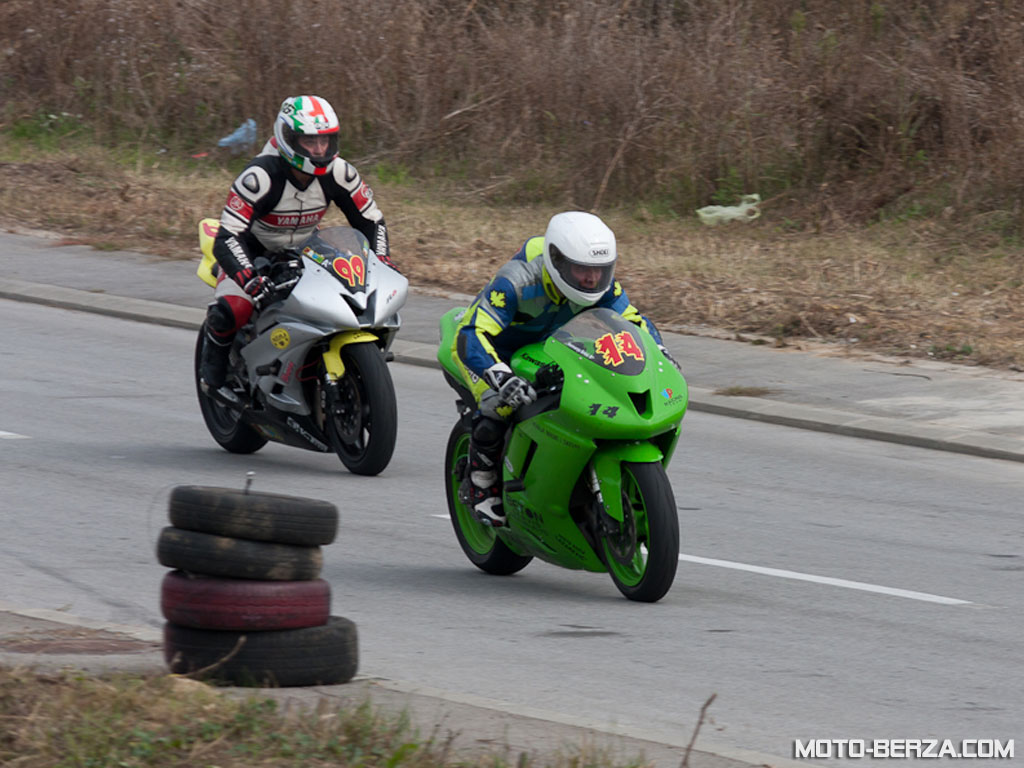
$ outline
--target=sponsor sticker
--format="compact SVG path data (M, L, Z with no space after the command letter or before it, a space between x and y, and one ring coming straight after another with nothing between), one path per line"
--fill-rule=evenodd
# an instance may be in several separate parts
M360 185L356 191L352 194L352 198L360 212L370 206L373 200L373 190L367 185L365 181L361 181Z
M276 328L271 333L270 339L273 346L279 349L286 349L290 344L290 335L285 328Z

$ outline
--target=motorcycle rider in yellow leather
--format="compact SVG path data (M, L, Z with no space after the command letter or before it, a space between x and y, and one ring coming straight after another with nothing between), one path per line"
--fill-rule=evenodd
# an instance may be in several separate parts
M454 356L477 403L470 440L468 473L459 491L461 502L472 505L478 520L498 528L506 523L501 501L499 461L508 424L507 419L516 408L534 401L536 393L527 381L513 374L508 363L513 353L524 344L543 339L587 307L608 307L649 332L660 346L663 342L657 328L632 305L619 282L613 278L617 255L615 235L599 217L589 213L572 211L556 214L550 220L544 235L529 238L511 260L502 266L465 312L457 329Z

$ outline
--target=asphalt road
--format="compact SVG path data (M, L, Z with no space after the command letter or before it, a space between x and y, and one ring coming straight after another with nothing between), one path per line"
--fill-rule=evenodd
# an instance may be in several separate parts
M445 516L440 467L444 443L454 416L453 400L436 369L393 364L400 405L400 441L392 465L378 479L350 476L334 457L273 445L248 458L226 454L207 435L195 402L190 368L192 332L0 299L0 488L0 582L4 601L125 624L160 626L159 584L166 570L155 561L154 542L166 519L166 495L178 483L240 487L251 470L258 489L327 499L341 508L340 538L325 550L324 576L333 586L333 613L356 620L360 633L362 673L579 717L681 739L710 695L717 694L700 743L791 757L794 738L1014 738L1024 714L1024 696L1015 680L1024 659L1020 505L1024 465L812 432L692 412L670 472L681 518L683 560L673 590L656 606L626 602L605 575L568 572L536 561L515 578L488 577L465 561Z

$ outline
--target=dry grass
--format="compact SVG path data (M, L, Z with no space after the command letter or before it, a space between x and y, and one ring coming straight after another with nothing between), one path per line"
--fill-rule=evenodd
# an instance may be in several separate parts
M253 696L243 700L232 699L202 684L170 676L138 677L124 675L96 677L74 672L46 673L0 667L0 765L23 768L47 766L157 766L161 768L204 765L234 768L257 766L318 766L346 764L385 765L431 768L442 764L443 750L428 742L417 743L401 721L387 722L367 707L290 718L286 724L274 701Z
M444 768L465 766L573 768L639 768L647 764L641 755L629 761L585 742L577 746L567 744L552 753L521 754L494 742L456 742L455 733L442 734L440 727L425 735L411 727L409 712L385 712L369 699L353 704L328 704L324 697L313 707L292 706L256 692L221 691L188 679L163 675L138 676L119 674L96 676L74 671L48 672L0 666L0 764L9 768L148 768L191 768L198 765L222 768L318 768L322 766L358 766L362 768Z
M1024 69L1024 5L1006 0L903 0L892 2L833 0L737 0L725 4L691 0L466 0L292 0L286 12L269 0L229 4L208 0L46 0L6 0L0 6L0 125L29 134L58 124L125 154L159 146L186 153L204 147L251 116L266 130L282 97L312 90L330 99L342 117L343 154L428 178L454 179L500 203L532 201L588 209L640 200L683 214L708 202L730 203L736 194L758 192L799 228L815 229L897 215L915 206L959 218L981 211L1007 210L1011 232L1021 233L1019 197L1024 189Z
M1019 329L1024 318L1024 262L991 222L980 216L965 227L940 221L900 222L821 233L788 232L770 203L756 222L704 228L693 218L655 217L641 207L621 206L600 211L617 233L622 254L620 276L634 303L663 327L698 333L752 334L782 344L828 343L835 350L866 350L908 357L926 357L1017 370L1024 366L1024 346ZM32 164L9 160L24 152L0 138L0 208L6 225L51 230L96 246L150 251L171 258L196 258L196 224L201 217L217 216L234 172L213 157L168 170L169 160L152 160L132 170L112 165L98 149L38 156ZM531 235L543 232L551 206L496 206L456 189L441 193L431 184L382 182L369 173L392 234L394 255L413 284L472 293ZM32 197L24 194L31 178Z
M283 96L312 91L330 98L342 120L343 152L373 181L394 236L396 256L414 282L471 292L557 209L593 209L612 223L623 245L622 276L634 301L663 325L797 340L1017 369L1024 365L1019 333L1024 275L1024 152L1024 4L1002 0L909 0L889 3L840 0L739 0L725 4L688 0L382 0L294 0L286 13L268 0L231 4L200 0L148 3L141 0L5 0L0 12L0 204L7 221L60 230L91 242L154 250L179 258L193 253L196 219L217 213L232 175L221 156L190 160L251 116L266 130ZM762 194L764 214L755 224L703 230L692 217L695 207L731 203L753 191Z

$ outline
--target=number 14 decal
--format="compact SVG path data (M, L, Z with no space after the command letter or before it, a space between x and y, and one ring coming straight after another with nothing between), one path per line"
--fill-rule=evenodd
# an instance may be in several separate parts
M589 411L590 415L597 415L599 412L609 418L614 418L616 415L618 410L618 406L609 406L602 408L602 404L598 403L594 403L589 406Z
M637 360L644 360L643 352L632 335L627 331L621 331L615 334L606 333L595 341L596 351L602 355L606 366L620 366L624 361L624 356L632 357Z

